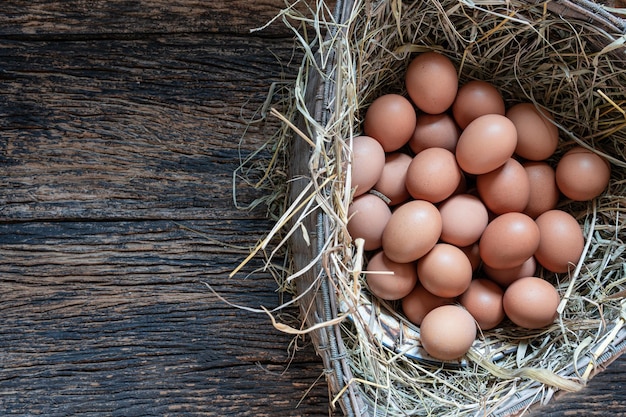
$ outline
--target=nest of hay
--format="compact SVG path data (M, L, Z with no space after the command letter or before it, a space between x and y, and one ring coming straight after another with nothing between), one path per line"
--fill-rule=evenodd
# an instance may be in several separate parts
M468 416L479 415L505 416L523 413L530 405L548 401L556 390L573 391L581 388L596 372L626 349L626 268L621 260L625 247L624 208L626 204L626 24L619 11L582 0L545 2L533 1L460 0L380 1L338 0L333 9L322 1L307 6L297 1L278 14L296 32L304 57L286 116L279 115L291 129L283 130L288 139L289 203L264 245L280 233L279 246L289 244L290 271L284 280L293 285L303 318L303 331L310 334L324 363L332 397L330 402L349 416L400 415ZM367 294L362 272L368 257L346 232L348 206L351 201L350 164L350 139L361 132L361 124L369 103L384 93L404 94L403 75L412 55L432 49L446 55L457 65L461 84L473 79L486 80L498 87L508 105L527 100L552 112L561 134L558 155L576 143L601 154L612 163L612 179L605 193L589 203L564 203L563 208L575 216L583 228L587 246L580 262L569 274L543 276L554 282L563 300L553 326L536 331L524 330L509 324L481 333L464 360L454 366L426 360L420 353L419 330L390 305Z

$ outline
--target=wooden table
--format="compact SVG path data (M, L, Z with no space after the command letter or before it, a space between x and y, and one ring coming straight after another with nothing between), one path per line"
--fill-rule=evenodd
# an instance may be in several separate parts
M294 79L298 63L291 32L277 22L261 32L249 31L268 22L284 4L282 0L250 1L139 0L135 1L40 0L36 1L3 0L0 11L0 416L328 416L328 396L321 364L308 339L294 339L273 329L267 316L231 307L212 294L205 283L231 302L253 308L278 306L275 280L267 271L246 275L263 265L258 258L232 279L227 276L272 225L262 206L246 212L233 204L233 173L241 160L263 144L279 125L274 118L261 119L260 111L272 84ZM626 358L618 360L579 394L569 395L541 409L540 416L626 415ZM248 204L264 193L236 180L239 203ZM296 309L284 311L282 320L290 321Z

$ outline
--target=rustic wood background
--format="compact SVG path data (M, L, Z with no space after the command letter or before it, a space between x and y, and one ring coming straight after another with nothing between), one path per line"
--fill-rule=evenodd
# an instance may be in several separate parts
M248 1L144 0L124 1L84 0L2 0L0 14L0 416L328 416L328 396L321 363L307 339L296 340L273 329L266 316L229 307L209 292L206 282L231 302L255 308L280 304L273 276L264 272L246 276L262 263L255 259L243 273L229 279L228 274L272 225L263 207L244 212L233 205L232 174L243 158L262 145L278 126L276 120L256 121L272 84L294 79L298 61L291 32L278 22L260 33L249 31L268 22L284 4L283 0ZM575 416L626 415L626 358L618 360L580 393L567 395L534 413L538 416ZM239 182L239 200L246 204L261 194ZM297 310L285 311L285 321Z

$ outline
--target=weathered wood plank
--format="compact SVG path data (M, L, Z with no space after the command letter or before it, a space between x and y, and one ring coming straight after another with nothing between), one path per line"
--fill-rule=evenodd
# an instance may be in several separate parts
M167 302L160 306L141 306L122 314L114 308L98 309L80 317L46 314L47 320L17 320L12 327L21 332L2 337L2 358L4 365L0 382L0 407L5 415L37 415L54 416L81 415L179 415L182 410L187 415L298 415L296 395L287 396L283 393L304 393L315 381L308 370L314 359L309 353L307 360L301 351L298 358L288 369L289 357L286 351L263 352L263 345L257 349L264 354L251 355L248 348L259 338L253 336L259 329L259 323L242 314L225 315L221 322L248 323L235 329L242 337L233 341L215 329L218 325L205 313L207 305L200 303ZM317 383L303 406L311 408L325 392L325 388ZM289 343L277 334L273 346Z
M241 158L261 145L276 130L276 120L246 126L247 122L255 119L273 83L280 83L285 77L285 61L292 56L292 42L288 39L267 42L254 38L244 40L213 36L205 37L160 37L129 41L28 42L6 41L0 45L1 74L0 127L3 138L0 147L3 174L0 178L0 218L7 220L66 218L108 219L242 217L231 210L232 175ZM254 197L252 189L241 187L242 198L250 200ZM247 141L239 141L246 131Z
M154 0L111 1L99 0L72 0L58 1L38 0L25 2L18 0L3 0L0 15L0 35L16 35L45 36L98 37L117 35L123 35L135 38L139 35L150 33L208 33L247 34L250 30L264 25L272 19L285 4L283 0L248 1ZM288 34L288 29L283 25L277 24L268 28L259 36L276 36Z
M11 262L0 262L2 323L0 334L0 408L4 415L42 414L48 416L81 415L175 415L182 411L189 415L297 415L298 395L284 396L285 391L302 395L312 386L312 392L304 401L304 407L315 406L326 393L323 381L316 384L316 358L310 346L298 352L292 364L288 349L291 337L272 329L266 315L235 309L220 301L206 289L204 281L231 302L257 309L262 305L273 309L279 302L273 279L266 273L258 273L252 278L227 278L227 273L246 251L245 246L267 226L255 221L238 221L240 235L234 236L232 226L220 221L187 222L183 224L171 221L117 222L34 222L0 225L0 258ZM261 266L257 260L247 270ZM265 379L273 383L258 384Z

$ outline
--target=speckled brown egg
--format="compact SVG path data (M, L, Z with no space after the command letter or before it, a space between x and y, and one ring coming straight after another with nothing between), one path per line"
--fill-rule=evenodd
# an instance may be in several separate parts
M541 278L535 277L524 277L511 284L505 291L503 299L503 306L506 314L512 322L521 327L529 329L540 329L553 323L556 317L556 311L560 301L560 296L552 284Z
M420 328L420 338L422 346L429 355L436 359L444 361L450 361L458 359L467 353L476 338L476 323L470 313L463 307L456 305L443 305L432 310L423 318Z
M351 179L354 190L354 197L360 196L370 190L379 179L383 171L385 163L385 153L381 144L376 140L368 136L358 136L353 138L352 143Z
M429 292L418 282L412 291L402 299L401 303L403 312L409 321L417 325L420 325L425 315L437 307L445 305L453 304L455 300L454 298L449 298L439 297Z
M452 195L459 186L461 181L462 173L457 163L453 153L443 148L428 148L416 155L413 159L407 170L406 183L406 187L409 193L413 198L426 200L435 203L440 202Z
M527 173L522 165L515 159L509 158L503 165L490 172L477 176L476 181L476 187L481 198L489 210L496 214L501 214L509 212L522 212L529 202L530 194L530 184Z
M575 147L563 155L559 161L556 168L556 183L561 192L567 197L576 201L585 201L590 200L600 195L607 188L610 178L610 166L606 160L597 154L589 150L582 147Z
M456 152L457 161L462 170L470 174L480 175L495 170L506 162L513 154L517 141L517 134L516 129L512 122L504 116L496 114L488 114L480 117L471 122L460 135L457 145Z
M457 142L460 134L460 130L451 116L446 113L432 115L425 113L420 113L417 117L416 126L415 130L409 142L409 148L416 154L427 148L437 147L446 149L452 152L455 151Z
M528 176L530 188L528 205L522 211L534 219L541 214L556 207L560 197L560 192L556 183L555 171L548 163L544 162L529 161L524 163L523 166Z
M540 238L540 233L539 228L533 219L523 213L513 212L509 212L501 215L492 220L487 226L481 237L479 244L480 255L484 263L496 269L505 269L517 267L523 263L534 254L539 246Z
M412 159L410 155L400 152L394 152L386 155L384 165L379 179L372 188L383 195L389 200L388 203L391 207L408 200L410 196L406 186L406 181L407 171Z
M417 261L417 271L419 282L431 293L438 296L448 298L457 296L463 293L468 287L472 279L472 266L468 258L463 251L456 246L444 243L438 243L426 254Z
M426 254L435 246L441 234L442 226L441 217L439 211L432 203L422 200L411 200L397 207L393 212L384 230L382 238L382 246L385 253L391 260L400 263L406 263L414 261Z
M427 52L419 55L411 61L406 71L405 81L408 94L415 105L425 113L434 114L444 113L454 102L458 89L458 80L457 71L451 60L442 54L435 52Z
M365 194L353 200L349 207L348 212L349 220L347 226L348 231L353 239L361 238L364 239L364 248L366 251L379 249L382 244L382 236L388 222L391 218L391 211L387 204L380 198L372 194Z
M469 313L473 316L481 330L487 330L492 329L502 322L505 316L503 305L503 296L504 292L500 286L494 282L484 278L475 278L470 284L468 288L458 299L461 305L465 307Z
M537 161L548 159L557 149L559 137L558 128L551 122L552 116L545 110L539 110L531 103L520 103L513 106L506 112L506 116L514 123L517 129L518 136L518 140L515 153L521 157L528 160Z
M409 100L402 96L397 94L386 94L375 99L367 109L364 121L364 130L365 134L374 138L380 142L385 152L390 152L398 150L408 142L415 130L416 114L412 104Z
M461 247L468 246L478 241L488 223L489 217L487 209L481 200L476 196L469 194L458 194L450 197L444 201L439 205L439 209L442 219L442 228L441 241Z
M372 294L382 299L389 300L398 300L404 297L412 291L417 282L417 275L415 263L398 263L391 261L381 250L371 257L367 265L365 277L368 287Z
M452 111L454 118L461 129L465 129L472 121L481 116L491 114L505 115L505 103L500 93L496 87L487 82L479 80L472 80L460 87L452 107Z
M541 236L539 245L535 255L536 260L545 268L553 272L560 273L566 272L577 264L582 254L584 247L584 238L581 227L574 217L570 214L564 211L555 209L546 212L537 217L536 223L540 231Z

